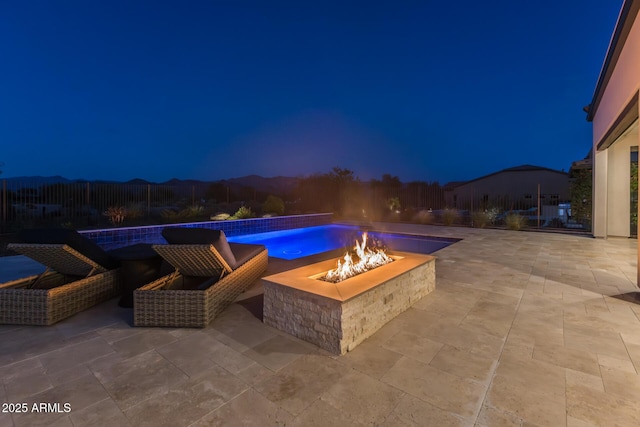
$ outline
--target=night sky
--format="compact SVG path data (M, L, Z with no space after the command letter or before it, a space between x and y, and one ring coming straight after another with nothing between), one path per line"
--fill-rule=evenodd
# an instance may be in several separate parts
M523 163L568 170L572 161L584 158L591 146L591 126L582 110L590 101L623 0L367 1L153 1L93 0L63 1L9 0L0 2L0 160L3 164L1 177L61 175L71 179L129 180L137 177L159 183L173 178L215 180L254 174L265 176L296 176L328 172L334 166L351 169L362 179L379 178L387 172L406 182L414 180L444 182L470 179Z

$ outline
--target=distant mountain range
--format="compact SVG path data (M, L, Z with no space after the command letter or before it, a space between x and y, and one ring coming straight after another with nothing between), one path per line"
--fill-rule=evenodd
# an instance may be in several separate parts
M1 178L7 182L8 188L22 187L23 188L36 188L44 185L61 184L84 183L115 183L137 185L143 185L147 184L158 185L164 185L186 189L195 186L201 188L217 183L227 186L232 190L249 187L256 191L269 194L280 195L286 195L291 193L295 188L299 182L299 178L282 176L265 178L257 175L249 175L247 176L215 181L185 180L174 178L165 182L157 183L138 178L127 181L84 180L80 179L73 180L60 176L52 176L48 177L36 176L25 176L9 178Z

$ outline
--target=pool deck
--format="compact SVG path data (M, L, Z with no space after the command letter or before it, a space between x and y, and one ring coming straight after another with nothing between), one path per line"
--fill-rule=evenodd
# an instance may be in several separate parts
M560 234L394 224L379 224L385 230L465 239L437 252L436 289L345 356L335 356L261 323L261 282L205 329L133 328L131 310L118 307L116 298L50 327L0 326L0 402L28 404L29 412L23 414L0 412L1 426L116 426L199 426L212 425L317 426L371 425L386 426L640 426L640 300L636 285L637 241L630 239L600 239ZM0 258L0 281L5 281L43 268L21 257ZM268 275L318 260L270 260ZM39 413L30 411L34 402L70 404L72 411Z

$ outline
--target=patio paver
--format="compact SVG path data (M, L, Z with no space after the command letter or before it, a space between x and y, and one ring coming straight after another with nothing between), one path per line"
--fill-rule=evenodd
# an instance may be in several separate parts
M640 375L640 298L636 297L637 240L629 239L595 239L574 235L396 224L377 224L389 230L464 239L436 253L437 289L393 320L351 352L338 357L267 326L260 322L260 281L205 329L132 328L131 313L112 300L49 327L0 326L0 399L3 403L36 402L71 404L71 412L25 413L0 413L2 426L51 425L161 425L182 426L227 425L282 425L479 426L621 426L640 425ZM39 266L14 257L0 260L0 281L40 270ZM268 274L300 266L305 260L290 261L270 260Z

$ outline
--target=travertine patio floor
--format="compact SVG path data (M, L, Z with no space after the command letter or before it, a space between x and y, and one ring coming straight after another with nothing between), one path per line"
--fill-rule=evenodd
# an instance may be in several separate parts
M636 291L637 241L628 239L603 240L557 234L391 224L381 225L389 229L465 239L437 253L437 289L348 354L336 357L260 323L260 283L205 329L132 328L130 310L118 307L115 299L50 327L0 326L0 401L6 403L70 403L71 413L0 414L1 426L123 426L288 425L295 426L370 425L393 426L640 426L640 305L615 297ZM26 264L0 259L0 280ZM271 258L268 274L300 265Z

